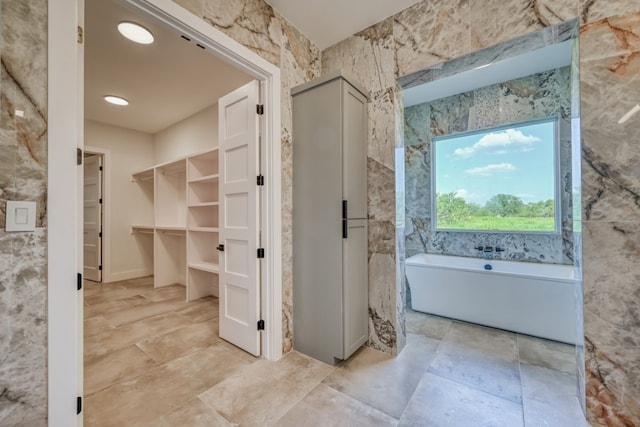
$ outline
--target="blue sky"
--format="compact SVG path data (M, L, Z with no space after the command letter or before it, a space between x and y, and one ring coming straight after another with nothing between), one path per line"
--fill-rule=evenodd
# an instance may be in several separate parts
M443 138L437 138L432 146L435 150L435 172L436 192L441 193L453 192L467 201L482 205L494 195L502 193L518 196L525 203L554 199L554 147L555 121L548 121Z

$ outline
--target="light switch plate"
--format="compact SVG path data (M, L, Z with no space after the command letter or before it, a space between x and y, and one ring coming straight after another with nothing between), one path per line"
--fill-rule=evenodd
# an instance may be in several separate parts
M7 201L6 212L6 226L5 228L7 232L18 231L35 231L36 202L22 201Z

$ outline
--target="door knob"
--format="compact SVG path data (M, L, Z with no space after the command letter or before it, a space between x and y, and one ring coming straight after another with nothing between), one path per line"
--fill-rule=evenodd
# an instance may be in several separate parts
M219 244L217 247L217 250L223 252L224 250L224 246L223 244Z

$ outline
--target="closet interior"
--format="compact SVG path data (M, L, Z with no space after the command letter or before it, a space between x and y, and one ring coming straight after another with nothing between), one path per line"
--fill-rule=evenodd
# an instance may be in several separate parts
M132 224L132 233L137 233L143 238L152 238L154 283L154 287L162 287L178 283L186 286L186 299L190 301L209 295L218 296L218 252L216 248L218 244L218 149L214 148L204 152L187 156L171 162L159 164L133 174L132 181L137 184L153 206L153 224Z

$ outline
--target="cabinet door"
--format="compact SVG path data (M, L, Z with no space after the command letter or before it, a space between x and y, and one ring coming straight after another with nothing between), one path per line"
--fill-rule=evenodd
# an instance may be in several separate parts
M344 331L344 360L348 357L367 341L368 337L368 248L367 242L368 236L366 219L348 220L348 238L343 240L343 267Z
M367 218L367 148L366 144L367 128L366 98L346 82L343 82L343 148L343 199L348 201L348 218L353 219Z

